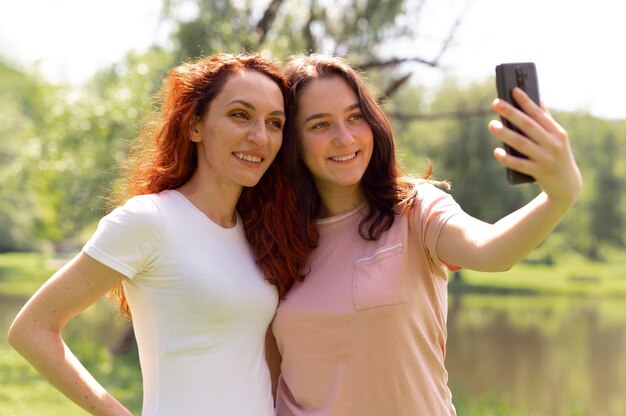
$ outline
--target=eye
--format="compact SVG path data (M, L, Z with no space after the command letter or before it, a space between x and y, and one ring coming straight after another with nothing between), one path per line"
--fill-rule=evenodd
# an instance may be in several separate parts
M277 129L281 129L283 128L283 124L282 120L278 119L271 119L266 123L273 127Z
M247 113L243 111L235 111L231 113L230 112L230 117L247 120L249 118Z
M349 121L354 121L363 119L363 117L362 113L358 112L358 113L351 114L348 118Z
M329 127L330 125L331 124L326 121L322 121L312 125L311 128L312 130L316 129L320 129Z

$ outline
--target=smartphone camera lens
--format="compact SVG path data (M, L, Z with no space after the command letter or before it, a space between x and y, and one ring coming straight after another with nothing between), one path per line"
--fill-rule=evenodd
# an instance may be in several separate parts
M527 77L527 75L526 71L522 68L515 68L516 78L518 87L522 89L523 90L525 90L525 81Z

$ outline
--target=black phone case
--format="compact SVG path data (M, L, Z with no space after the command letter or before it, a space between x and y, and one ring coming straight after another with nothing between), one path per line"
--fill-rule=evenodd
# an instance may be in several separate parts
M496 82L498 97L510 103L519 109L520 108L511 96L511 92L514 87L518 87L525 91L534 102L540 105L540 100L536 67L534 63L530 62L522 62L520 63L505 63L497 65L495 69L496 75ZM519 184L536 182L534 177L507 168L507 179L510 184ZM518 157L528 158L525 155L505 144L503 145L508 153ZM502 123L507 127L521 134L524 134L506 119L501 117Z

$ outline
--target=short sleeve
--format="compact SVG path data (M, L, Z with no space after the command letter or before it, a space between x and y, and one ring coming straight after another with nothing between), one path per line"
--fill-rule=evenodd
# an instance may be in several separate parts
M82 249L89 256L132 279L136 275L150 267L158 257L162 239L163 227L161 214L156 204L148 194L131 198L124 205L117 208L100 220L96 231Z
M441 231L445 223L453 216L462 212L461 208L451 195L436 187L428 183L424 182L417 185L417 193L418 203L414 206L412 215L413 221L418 223L417 229L420 230L422 242L431 260L436 264L443 264L437 255L436 250L437 242ZM450 270L458 270L457 266L445 264Z

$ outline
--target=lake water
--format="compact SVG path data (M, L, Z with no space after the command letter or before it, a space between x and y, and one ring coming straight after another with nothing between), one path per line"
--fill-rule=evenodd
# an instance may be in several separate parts
M473 414L511 414L506 410L492 413L487 411L497 405L501 409L514 409L516 415L557 416L626 416L626 299L591 299L587 298L461 294L451 293L448 323L448 351L446 364L449 372L449 384L460 416L471 413L466 409L473 408ZM85 338L111 346L126 326L111 311L109 305L101 304L88 310L86 314L71 322L65 333L71 343L80 349L80 342L69 338ZM24 298L0 297L0 326L6 328L24 302ZM485 412L476 413L476 403L484 403ZM2 336L0 343L7 343Z
M464 295L450 294L447 367L449 372L449 384L455 399L471 399L489 397L504 401L512 408L521 410L521 414L612 416L626 415L626 299L594 299L565 297Z

